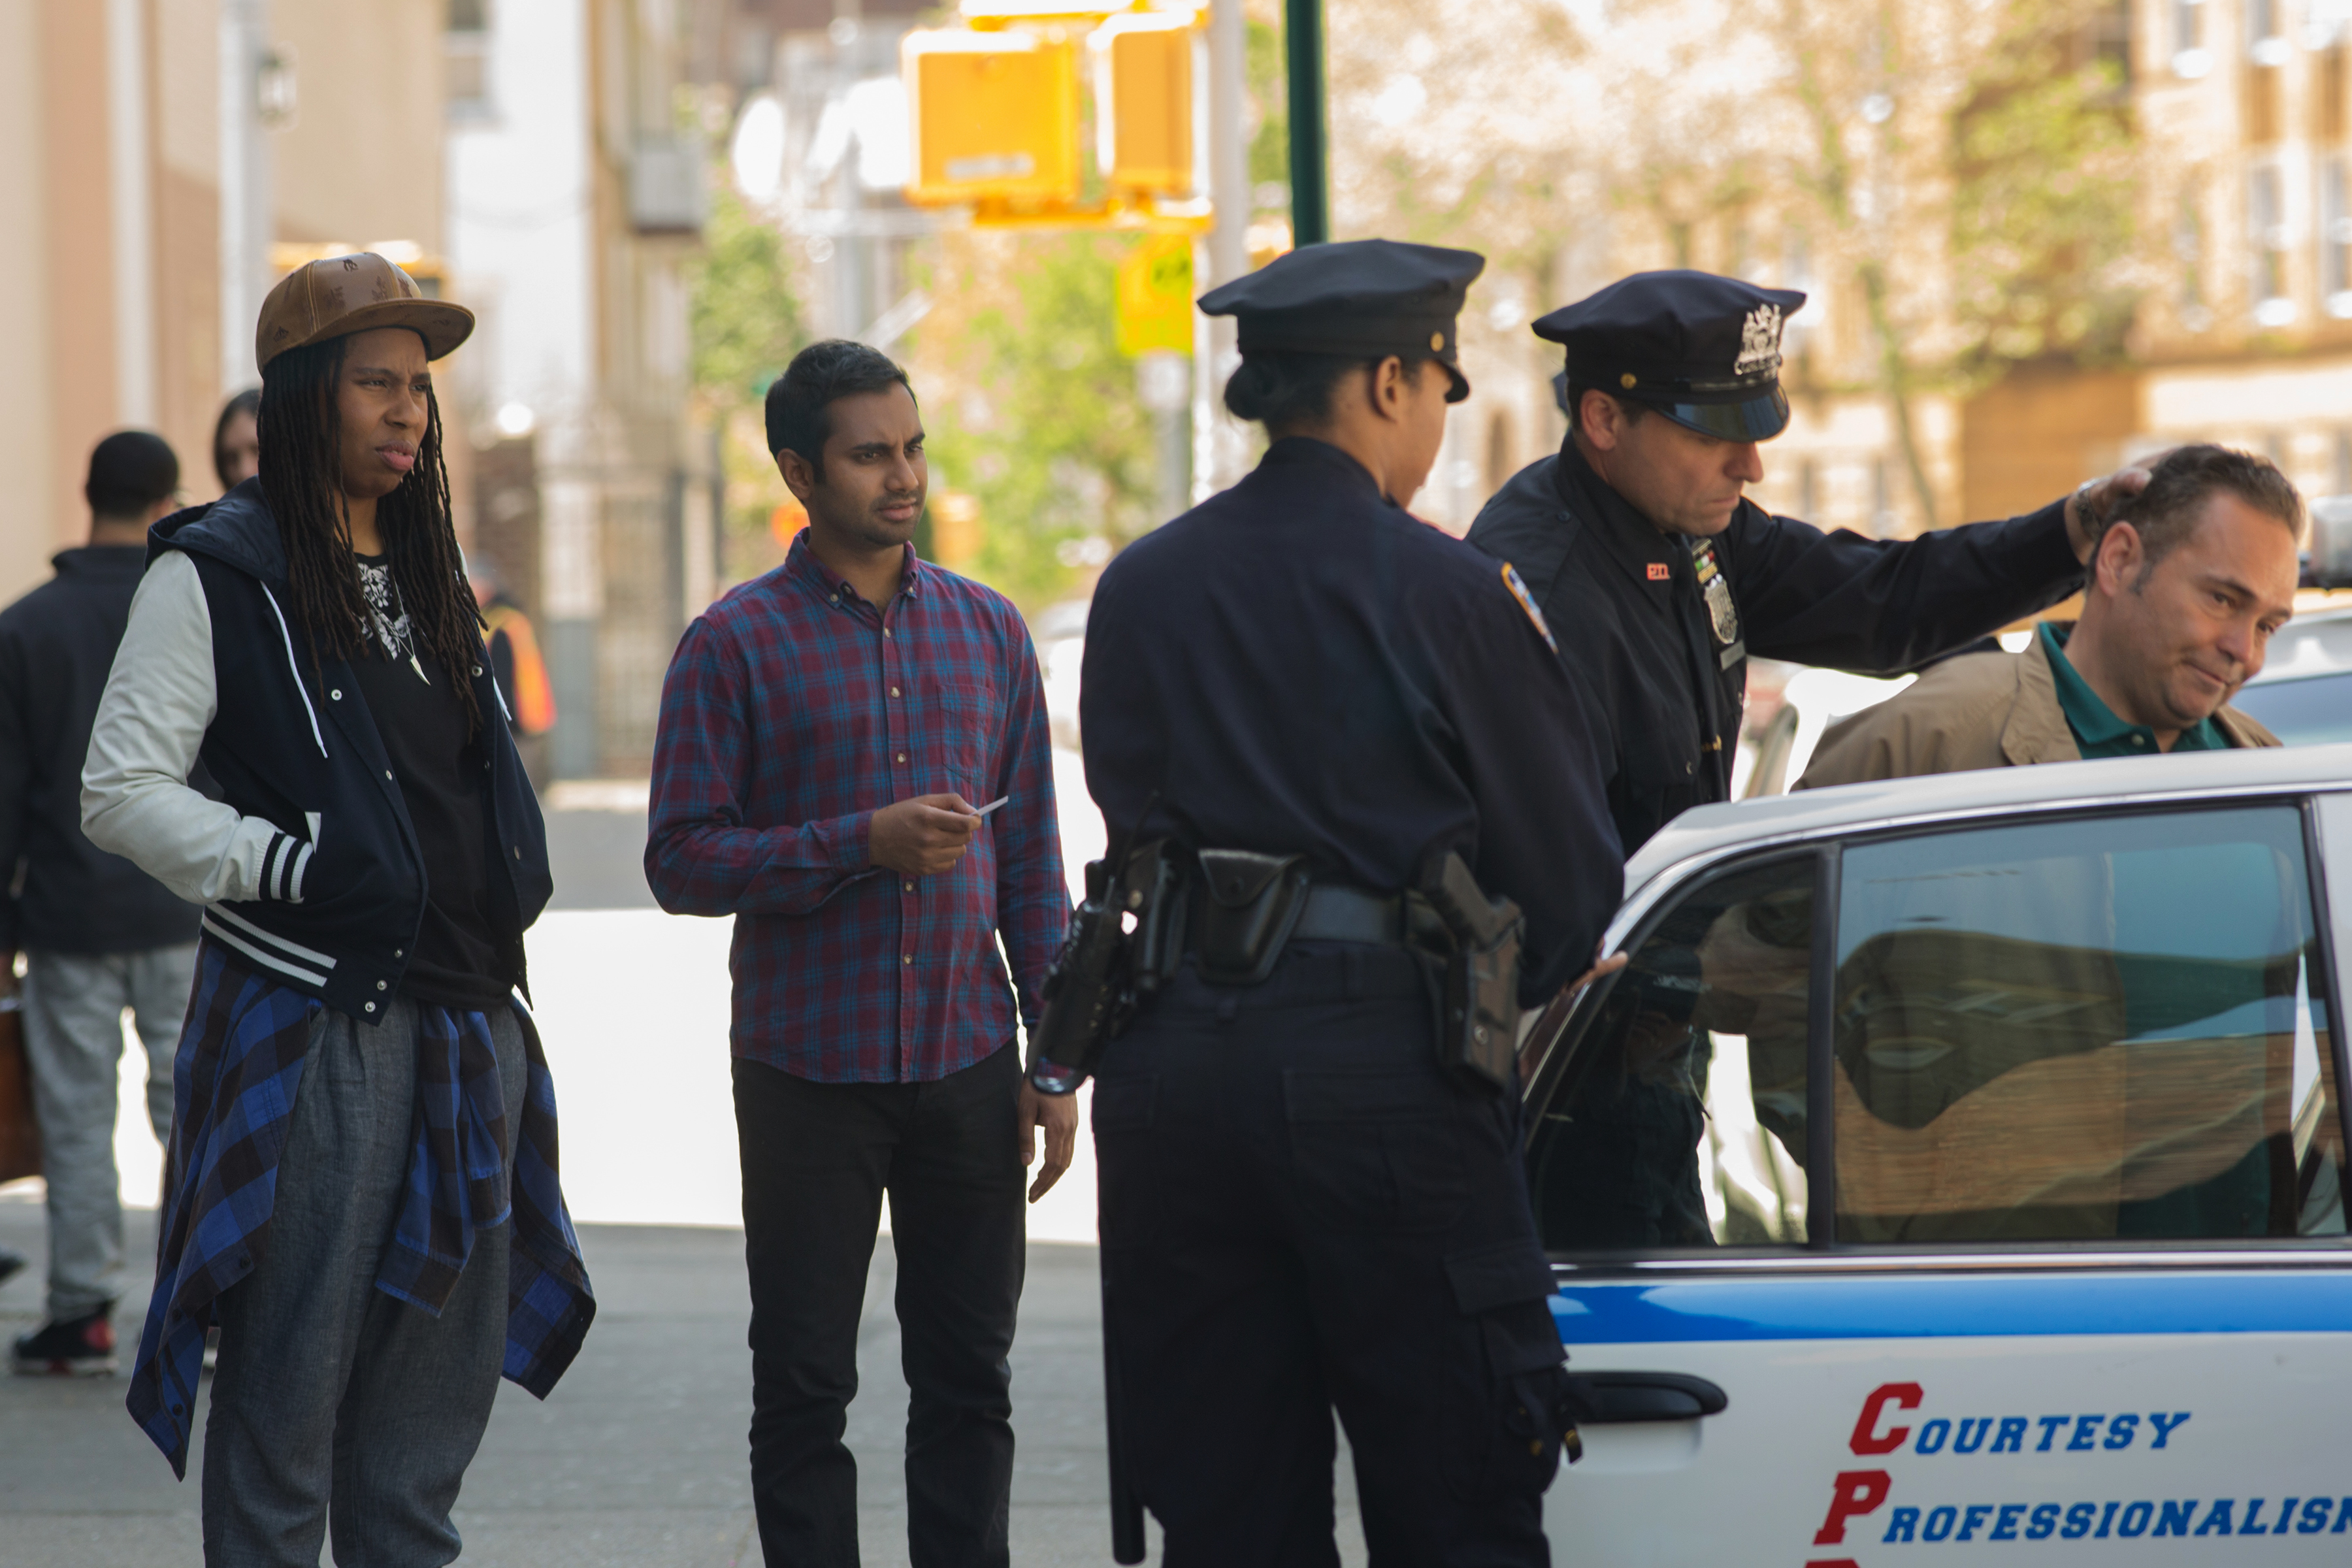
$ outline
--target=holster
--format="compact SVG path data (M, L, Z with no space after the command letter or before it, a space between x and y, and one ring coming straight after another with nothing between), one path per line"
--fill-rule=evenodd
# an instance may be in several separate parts
M1517 1052L1520 1013L1517 986L1523 925L1520 909L1510 900L1488 900L1458 853L1450 852L1428 867L1412 900L1412 935L1416 944L1443 963L1439 999L1438 1057L1442 1066L1470 1073L1500 1089L1517 1083Z
M1242 850L1202 849L1196 852L1199 872L1196 895L1191 901L1191 946L1202 978L1211 984L1232 986L1260 984L1270 975L1306 906L1312 877L1305 856L1278 856Z
M1140 998L1153 994L1173 972L1184 934L1180 862L1168 852L1167 840L1154 840L1134 849L1119 868L1107 858L1087 864L1085 899L1073 915L1065 943L1044 980L1044 1013L1033 1033L1030 1074L1033 1084L1045 1093L1072 1093L1092 1071L1105 1044L1126 1032Z

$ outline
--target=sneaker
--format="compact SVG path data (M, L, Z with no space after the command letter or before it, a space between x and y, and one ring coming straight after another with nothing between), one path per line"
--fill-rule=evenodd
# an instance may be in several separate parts
M12 1344L11 1363L14 1371L23 1374L79 1375L113 1374L118 1369L110 1305L79 1319L50 1322L35 1333L18 1337Z

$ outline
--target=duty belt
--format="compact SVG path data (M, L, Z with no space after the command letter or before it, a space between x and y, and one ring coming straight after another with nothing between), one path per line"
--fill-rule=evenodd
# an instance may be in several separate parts
M1292 939L1401 944L1405 937L1403 901L1400 895L1378 896L1348 886L1317 885L1310 888Z
M1378 896L1351 887L1319 883L1306 889L1304 905L1287 939L1402 945L1407 938L1402 895ZM1193 948L1197 929L1187 931L1186 950Z

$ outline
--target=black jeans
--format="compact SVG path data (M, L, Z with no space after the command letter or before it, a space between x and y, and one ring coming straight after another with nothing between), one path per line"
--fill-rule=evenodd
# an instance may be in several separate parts
M1460 1081L1436 1066L1430 1007L1414 961L1397 950L1296 946L1262 986L1219 989L1185 972L1102 1060L1093 1100L1108 1349L1116 1389L1115 1436L1140 1497L1165 1527L1164 1568L1339 1568L1333 1532L1334 1409L1350 1437L1370 1558L1376 1568L1537 1568L1549 1562L1539 1502L1558 1464L1562 1348L1546 1304L1552 1280L1534 1231L1517 1152L1517 1098Z
M843 1442L846 1406L856 1392L856 1334L884 1192L891 1197L903 1371L911 1392L906 1456L910 1561L918 1568L1008 1564L1009 1487L1013 1457L1008 1360L1025 1264L1025 1206L1017 1118L1019 1053L1009 1046L980 1063L932 1083L819 1084L740 1058L732 1064L752 1314L753 1389L751 1463L757 1521L768 1568L853 1568L858 1562L855 1459Z

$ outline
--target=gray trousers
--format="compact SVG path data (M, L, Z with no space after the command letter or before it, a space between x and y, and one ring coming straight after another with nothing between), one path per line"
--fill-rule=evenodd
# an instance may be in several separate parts
M315 1021L278 1173L269 1237L254 1273L218 1298L221 1342L205 1430L203 1475L204 1544L208 1568L313 1568L331 1523L334 1562L345 1568L437 1568L457 1558L462 1542L448 1515L492 1410L505 1351L509 1225L479 1231L457 1287L437 1318L373 1289L380 1256L396 1221L412 1142L417 1062L416 1009L397 996L379 1026L323 1010ZM519 1022L503 1007L489 1014L511 1127L518 1123L528 1070Z
M131 1011L148 1058L147 1110L156 1137L168 1144L173 1111L173 1065L191 993L197 949L191 944L123 953L78 954L28 951L22 1018L43 1155L49 1248L47 1310L52 1321L80 1318L117 1301L122 1294L123 1219L114 1146L124 1012Z

